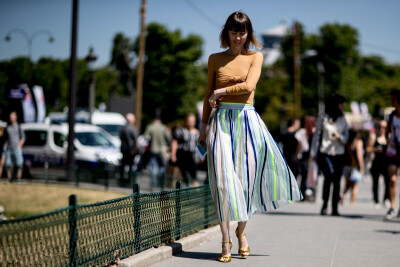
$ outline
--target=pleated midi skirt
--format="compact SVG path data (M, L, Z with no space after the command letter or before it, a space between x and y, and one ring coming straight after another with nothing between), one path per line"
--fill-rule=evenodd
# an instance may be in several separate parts
M212 111L209 122L209 131L207 139L208 169L211 193L214 200L219 220L224 221L248 221L256 211L262 212L276 209L291 202L301 200L302 196L295 177L289 168L279 148L267 129L264 123L252 105L236 103L220 103L220 107Z

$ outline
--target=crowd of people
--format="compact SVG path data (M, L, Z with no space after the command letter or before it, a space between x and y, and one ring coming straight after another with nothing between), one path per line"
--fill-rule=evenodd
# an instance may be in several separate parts
M342 95L335 94L327 98L325 104L325 112L317 117L309 115L304 118L303 127L300 129L300 121L296 119L289 120L287 129L278 139L286 160L295 175L299 180L301 191L306 200L313 200L315 196L316 181L318 173L313 166L317 166L318 170L324 177L324 183L322 187L322 193L323 203L320 211L320 215L326 215L332 186L331 214L339 217L338 206L346 202L347 194L351 195L349 202L352 206L356 201L359 183L369 174L372 179L372 199L377 209L383 204L388 208L386 218L400 217L400 209L397 215L395 211L396 203L398 170L400 163L400 91L395 89L391 93L391 102L395 110L383 120L375 120L373 129L363 130L350 128L343 114L345 99ZM385 189L379 190L380 180L382 177ZM380 191L384 192L383 196L379 196Z

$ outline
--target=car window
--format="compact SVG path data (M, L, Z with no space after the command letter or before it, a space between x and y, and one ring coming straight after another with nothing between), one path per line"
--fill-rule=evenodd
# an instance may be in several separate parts
M41 130L25 130L26 142L25 140L24 146L44 146L46 145L47 137L47 131Z
M99 132L78 132L77 134L76 132L76 137L81 144L87 146L95 146L108 147L113 146L113 145L109 139L103 134Z
M100 127L106 131L110 134L114 136L118 136L120 131L122 127L122 125L118 125L104 124L96 124L96 126Z
M64 148L62 147L64 147L64 143L67 141L67 137L64 135L58 132L54 132L53 135L54 142L56 146Z

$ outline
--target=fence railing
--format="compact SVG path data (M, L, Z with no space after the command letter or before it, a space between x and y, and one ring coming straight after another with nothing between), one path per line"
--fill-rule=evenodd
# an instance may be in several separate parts
M152 247L161 245L178 239L187 234L209 226L217 222L217 216L208 185L181 189L178 181L177 189L164 192L140 194L138 185L134 185L134 193L128 196L98 203L78 205L76 195L70 195L69 206L58 210L35 216L9 220L0 222L0 266L103 266L138 253Z

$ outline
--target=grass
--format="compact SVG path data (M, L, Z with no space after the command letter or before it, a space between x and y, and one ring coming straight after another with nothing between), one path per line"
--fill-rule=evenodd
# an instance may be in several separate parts
M61 208L68 206L68 196L76 193L79 204L92 203L103 201L126 196L127 194L102 190L83 189L65 185L41 184L21 183L23 184L7 183L2 182L0 185L0 205L4 207L4 215L8 218L14 218L35 215Z

